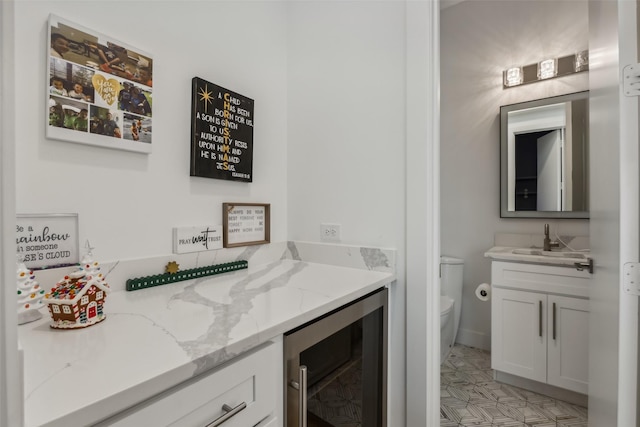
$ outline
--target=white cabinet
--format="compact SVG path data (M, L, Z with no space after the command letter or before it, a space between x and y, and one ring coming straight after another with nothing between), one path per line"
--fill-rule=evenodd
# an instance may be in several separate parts
M550 325L547 343L547 383L552 385L586 394L588 386L588 339L589 301L585 299L548 295L548 306L550 310L547 317Z
M151 399L100 423L96 427L108 426L117 427L164 426L189 427L220 426L220 427L277 426L278 393L282 394L282 341L269 344L249 353L210 373L206 373L183 384L172 388Z
M546 369L547 349L545 327L545 321L546 295L537 293L504 289L494 287L493 291L492 312L492 369L509 373L545 383L547 376Z
M588 301L579 290L578 296L557 294L550 291L556 290L558 284L562 285L561 277L565 274L568 283L588 290L589 276L569 268L522 264L525 270L519 272L518 263L494 262L492 273L493 290L492 305L492 369L581 393L586 394L588 383ZM554 279L549 282L550 274ZM514 289L509 289L510 283Z

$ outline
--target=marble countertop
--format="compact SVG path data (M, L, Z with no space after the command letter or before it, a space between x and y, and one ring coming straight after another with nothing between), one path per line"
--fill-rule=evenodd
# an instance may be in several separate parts
M542 248L521 248L502 246L496 246L485 252L484 256L493 259L502 261L521 262L550 265L563 266L575 268L575 263L580 262L588 261L589 255L588 251L575 252L558 250L553 252L553 256L543 255ZM522 253L514 253L514 249L517 252ZM535 254L540 252L540 255Z
M76 330L54 330L49 327L50 317L45 312L43 319L18 327L19 339L24 355L25 426L50 426L89 425L219 365L297 326L393 282L394 273L309 262L292 259L282 259L235 272L130 292L119 289L109 293L105 306L106 320L88 328Z

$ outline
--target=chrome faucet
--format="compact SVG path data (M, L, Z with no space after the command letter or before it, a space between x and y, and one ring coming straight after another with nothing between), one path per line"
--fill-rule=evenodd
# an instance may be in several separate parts
M555 247L559 247L559 243L555 241L551 241L549 235L549 224L545 224L544 227L544 233L543 250L546 251L551 251L551 248Z

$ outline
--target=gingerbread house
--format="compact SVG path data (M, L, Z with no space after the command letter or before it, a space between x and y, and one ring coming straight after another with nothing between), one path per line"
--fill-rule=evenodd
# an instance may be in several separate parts
M52 319L51 328L70 329L88 327L105 319L104 306L107 293L110 289L103 275L99 272L98 263L84 259L82 267L66 276L53 287L43 300L47 306Z

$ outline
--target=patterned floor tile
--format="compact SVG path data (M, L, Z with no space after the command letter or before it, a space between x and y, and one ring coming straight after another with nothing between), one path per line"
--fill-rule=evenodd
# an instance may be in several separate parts
M454 372L449 372L441 374L441 383L449 385L462 384L469 384L469 376L463 371L452 371Z
M471 370L467 371L460 371L460 377L465 379L466 382L470 384L481 384L486 383L493 382L493 378L491 374L485 371L477 370Z
M469 402L470 396L469 391L464 389L464 387L460 387L450 386L447 389L449 393L450 397L461 401L466 403Z
M465 409L460 411L459 413L461 417L460 420L460 424L464 426L478 426L491 425L491 420L485 418L483 413L479 408L474 405L468 404Z
M446 418L445 414L443 412L441 408L440 427L458 427L459 423L456 421L452 421Z
M454 422L459 424L463 416L463 412L466 408L466 404L460 407L456 407L447 403L441 403L441 420L443 419Z
M550 419L554 419L559 422L560 421L571 421L583 419L585 418L582 414L578 409L577 405L573 405L565 402L559 401L553 401L553 402L544 404L540 406L543 412L545 412Z
M526 406L522 407L523 406L508 405L501 403L497 403L497 407L503 415L503 418L509 419L523 423L525 422L525 417L522 410L526 409Z
M485 394L482 393L482 385L476 385L473 389L468 391L469 395L469 403L477 405L485 406L492 407L490 406L496 407L497 402L491 399L487 398Z
M587 408L556 400L550 397L505 384L501 384L493 380L493 372L490 368L490 352L460 345L455 345L451 351L447 359L441 366L441 427L574 427L587 427Z
M521 400L509 400L511 401L506 401L500 402L500 405L505 405L514 408L519 408L528 406L529 404L528 402Z
M493 404L478 404L477 406L483 413L486 419L491 420L492 423L505 422L509 421L513 421L513 419L505 415L504 411L500 408L496 402L491 403Z
M523 423L513 420L507 420L503 421L497 421L492 423L491 426L494 427L530 427Z
M573 421L566 420L562 421L558 421L556 425L558 427L588 427L588 423L587 421L583 419L584 420L571 420Z

